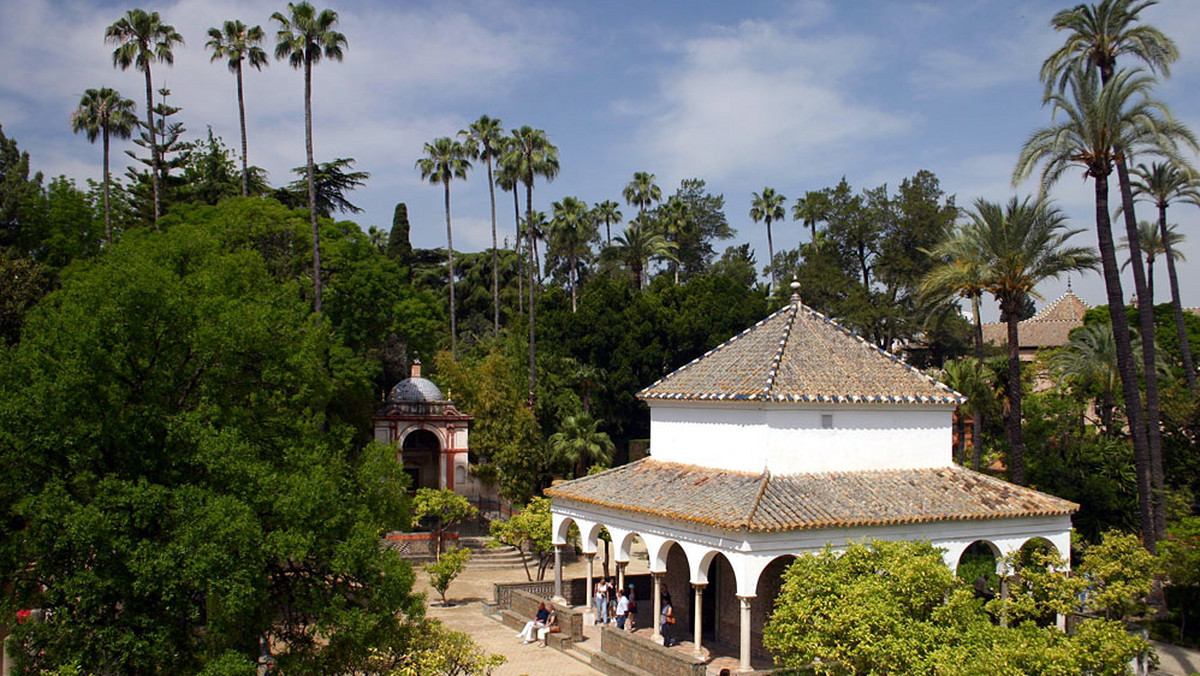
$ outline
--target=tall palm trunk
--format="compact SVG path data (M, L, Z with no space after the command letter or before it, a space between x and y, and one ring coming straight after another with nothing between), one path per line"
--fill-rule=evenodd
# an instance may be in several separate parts
M493 299L494 333L498 334L500 313L499 300L499 286L498 281L499 275L498 240L494 186L491 150L487 148L487 163L493 244Z
M1021 369L1019 355L1019 333L1018 329L1020 302L1015 298L1005 298L1002 309L1006 315L1008 352L1008 373L1007 394L1009 401L1009 408L1005 423L1010 448L1008 457L1010 480L1017 485L1026 485L1025 458L1025 448L1022 427L1022 402Z
M770 287L769 294L773 294L776 287L776 281L774 261L773 250L773 243L771 227L771 218L767 217L765 220L768 239L768 245L769 255L768 268L770 272Z
M517 258L518 286L518 314L524 313L524 264L521 255L522 250L519 221L520 223L519 195L519 191L515 183L513 187L514 205L514 219L515 227L514 250Z
M1159 216L1159 231L1163 242L1174 316L1179 339L1185 376L1189 391L1194 395L1197 390L1197 379L1190 349L1188 334L1186 329L1180 296L1173 249L1172 249L1167 228L1167 218L1166 214L1167 206L1164 202L1159 202L1158 206Z
M1159 400L1153 298L1143 266L1140 247L1140 235L1136 219L1131 185L1124 153L1117 155L1116 165L1122 202L1122 206L1136 291L1140 300L1138 308L1146 396L1145 400L1146 430L1150 472L1152 512L1154 528L1151 534L1155 543L1165 537L1166 526Z
M318 218L316 207L312 130L312 107L311 103L312 79L311 61L305 60L305 119L307 184L313 251L314 309L316 313L322 313L322 289Z
M533 255L535 260L530 261L529 296L528 306L529 324L529 383L528 406L532 410L536 407L536 348L535 325L536 281L534 277L534 264L536 260L536 254L535 241L532 224L532 186L533 182L532 169L530 167L528 179L525 184L527 195L526 205L527 221L526 225L527 245L527 251Z
M451 334L452 358L457 361L456 340L456 318L454 254L450 210L450 192L449 185L450 177L447 173L443 179L448 248L449 286Z
M577 277L577 256L573 253L569 258L571 267L568 277L571 295L572 309L573 314L577 312L576 275Z
M156 231L158 227L158 221L160 214L159 166L159 146L153 122L153 94L151 69L148 61L145 65L145 77L147 104L146 114L147 118L147 136L150 142L151 160L151 176L153 200L153 223Z
M1115 341L1117 366L1121 379L1125 410L1134 450L1139 509L1139 522L1144 544L1152 553L1155 549L1149 450L1139 388L1138 375L1134 366L1132 344L1124 304L1108 208L1108 175L1093 175L1095 183L1095 203L1098 243L1111 322Z
M237 95L238 97L239 117L241 132L242 178L242 197L248 197L248 171L247 148L247 130L245 117L243 87L242 63L239 59L236 66Z
M108 121L107 119L103 121L102 135L103 133L103 196L105 220L105 233L106 245L111 246L113 242L111 222L110 199L110 165L109 161L110 145L110 139Z
M983 342L982 325L980 309L981 293L977 293L971 296L975 342L974 351L977 362L982 365L983 359ZM975 471L980 470L981 464L982 433L983 423L983 414L981 410L977 410L973 416L972 437L972 466Z

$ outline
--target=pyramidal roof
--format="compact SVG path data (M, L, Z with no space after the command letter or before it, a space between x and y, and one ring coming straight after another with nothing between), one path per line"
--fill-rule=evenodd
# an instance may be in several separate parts
M963 396L868 342L816 311L801 303L798 294L794 294L789 304L748 329L641 391L637 397L646 400L726 400L823 403L920 403L957 404L966 400Z
M1091 308L1074 294L1069 286L1067 291L1059 298L1026 321L1075 321L1082 322L1085 313Z

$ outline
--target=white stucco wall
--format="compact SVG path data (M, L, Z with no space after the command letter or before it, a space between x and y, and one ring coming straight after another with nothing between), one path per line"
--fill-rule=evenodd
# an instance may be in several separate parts
M952 464L952 406L891 405L823 406L769 403L757 404L726 402L656 402L651 402L651 454L656 460L759 473L765 468L775 474L882 469L909 469L943 467ZM832 428L823 428L823 415L832 415Z

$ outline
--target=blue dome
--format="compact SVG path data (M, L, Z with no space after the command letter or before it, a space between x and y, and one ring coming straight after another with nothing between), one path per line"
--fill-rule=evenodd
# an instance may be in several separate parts
M397 403L412 402L441 402L447 400L441 390L430 380L420 377L410 377L400 382L392 388L388 398L389 402Z

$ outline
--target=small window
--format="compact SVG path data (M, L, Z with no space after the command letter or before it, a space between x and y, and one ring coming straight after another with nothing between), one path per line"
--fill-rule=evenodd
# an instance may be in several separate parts
M821 414L821 427L824 429L831 429L834 427L832 414Z

